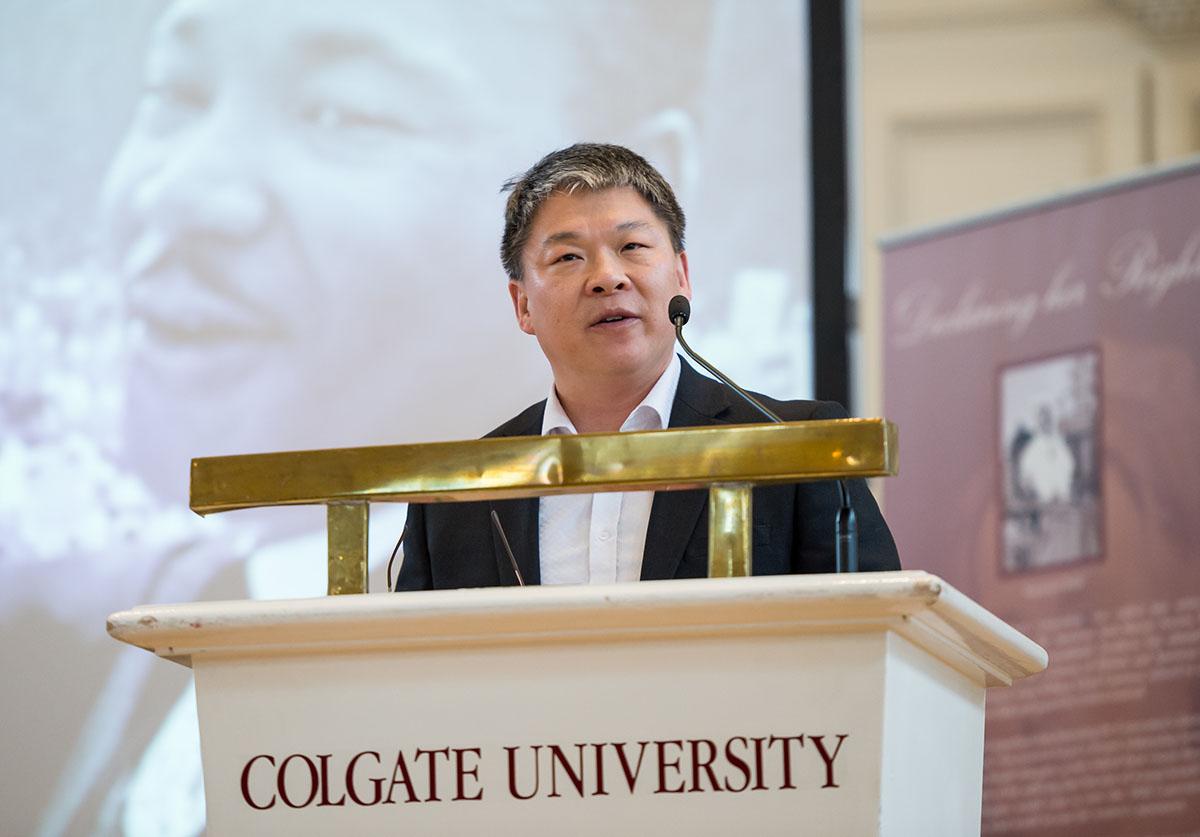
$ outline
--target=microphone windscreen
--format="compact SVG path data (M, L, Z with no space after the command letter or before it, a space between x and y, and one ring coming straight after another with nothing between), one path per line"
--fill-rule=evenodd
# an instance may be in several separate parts
M681 295L677 295L670 300L669 307L669 316L671 321L678 325L686 324L690 318L690 303L687 297Z

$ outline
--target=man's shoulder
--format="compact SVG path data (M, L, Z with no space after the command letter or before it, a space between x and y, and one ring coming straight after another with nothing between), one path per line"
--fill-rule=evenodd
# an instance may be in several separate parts
M787 420L812 420L843 419L848 417L847 411L840 402L830 401L797 399L793 400L781 400L755 393L756 397L776 413Z
M699 373L685 363L675 398L675 410L682 402L690 408L673 417L672 424L679 426L713 423L725 423L734 424L763 422L765 418L724 384ZM848 414L842 405L833 401L794 399L782 400L760 393L750 393L771 410L787 421L817 420L846 418ZM543 399L487 433L484 438L540 435L547 402Z
M503 423L486 434L484 438L517 436L540 435L542 422L547 401L543 399L527 408L516 416Z
M764 422L766 418L726 385L694 370L685 362L684 369L676 395L677 404L683 401L696 415L692 419L703 416L715 423L735 424ZM751 395L786 421L818 420L847 418L847 412L841 404L833 401L794 399L780 399L761 393L752 391Z

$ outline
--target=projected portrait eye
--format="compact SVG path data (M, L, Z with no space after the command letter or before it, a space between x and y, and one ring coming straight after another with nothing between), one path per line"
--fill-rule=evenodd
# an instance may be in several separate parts
M335 101L325 101L316 103L302 111L300 115L302 120L315 130L330 134L376 134L397 133L403 130L404 125L401 119L380 111Z
M154 134L169 134L181 129L200 117L211 106L212 94L202 83L181 79L173 79L165 81L150 83L145 89L138 107L138 119L143 129Z
M135 122L139 129L158 135L169 134L188 126L212 108L216 94L206 56L200 47L202 31L196 19L184 16L176 19L167 19L159 26L154 43L146 57L142 95L139 101Z
M300 40L294 47L299 69L290 79L296 104L290 116L298 136L314 153L336 158L342 155L359 164L372 160L371 155L398 150L402 143L448 138L453 129L462 127L462 114L472 110L466 61L440 50L398 39L389 40L357 31L343 20L344 32L324 33Z
M366 61L354 61L348 65L342 64L317 69L301 83L300 103L295 114L297 132L316 154L336 156L345 154L355 156L386 151L389 144L402 141L414 134L414 120L407 115L397 95L398 79L390 78L387 71Z

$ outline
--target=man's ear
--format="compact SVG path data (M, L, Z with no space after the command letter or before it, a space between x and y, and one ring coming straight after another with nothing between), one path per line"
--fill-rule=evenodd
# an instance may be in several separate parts
M518 327L525 333L531 335L535 334L528 308L528 297L521 281L510 278L508 285L509 291L513 304Z
M679 264L679 274L678 278L679 284L679 293L685 296L690 300L692 295L688 262L686 251L683 251L678 254Z

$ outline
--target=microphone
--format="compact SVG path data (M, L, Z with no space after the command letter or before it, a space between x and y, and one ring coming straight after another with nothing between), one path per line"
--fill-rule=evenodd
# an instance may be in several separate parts
M760 413L774 423L782 423L783 419L769 409L725 375L714 367L693 350L684 339L682 333L682 328L690 318L690 301L684 295L677 295L670 300L668 313L676 329L677 339L688 355L700 365L732 389Z
M676 295L669 302L668 311L669 317L676 330L677 340L688 356L734 391L761 414L774 423L783 423L783 419L709 363L688 345L682 334L683 326L690 320L690 301L684 295ZM849 493L844 480L838 480L839 506L835 521L835 572L858 572L857 532L856 515L851 505Z
M690 318L690 301L686 296L680 295L676 295L670 300L668 309L669 317L672 323L678 327L686 324Z

